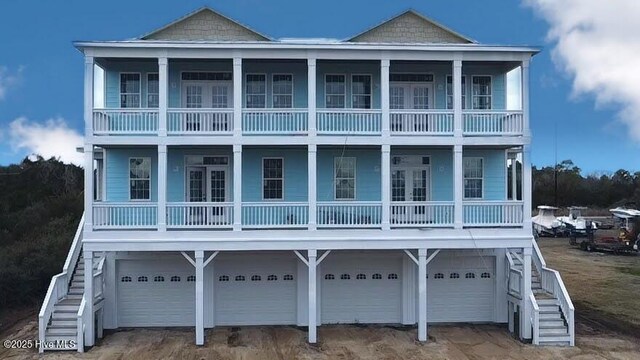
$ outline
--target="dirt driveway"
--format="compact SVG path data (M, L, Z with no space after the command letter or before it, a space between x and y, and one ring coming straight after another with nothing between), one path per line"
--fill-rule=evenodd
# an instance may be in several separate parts
M640 359L640 256L616 256L607 254L587 253L571 247L566 239L540 239L539 244L549 266L560 271L576 307L576 348L538 347L523 344L510 337L505 327L488 325L429 326L429 343L423 344L416 342L416 330L412 328L400 328L365 326L323 326L318 329L320 342L316 347L306 344L306 331L293 327L264 327L218 328L206 332L207 346L201 347L194 346L194 329L123 330L109 333L93 348L84 354L69 352L48 353L42 358L33 350L8 350L0 347L0 359L220 359L450 359ZM35 339L37 335L36 313L34 312L0 335L0 339Z

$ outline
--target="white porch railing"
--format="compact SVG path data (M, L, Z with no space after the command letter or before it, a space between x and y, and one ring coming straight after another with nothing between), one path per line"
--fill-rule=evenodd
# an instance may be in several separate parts
M93 110L93 132L97 135L126 135L130 134L143 135L157 134L158 130L158 109L129 108L123 109L111 109L104 108Z
M575 321L574 316L575 310L567 290L558 271L548 268L535 239L533 241L533 246L534 250L532 258L534 266L536 266L541 278L541 286L543 290L551 294L558 300L560 308L567 323L571 342L570 345L574 347L575 341Z
M348 228L379 227L381 223L382 203L375 201L336 201L332 202L318 202L317 209L317 226L327 228L331 227L342 228Z
M531 319L530 317L532 328L532 342L535 346L540 344L540 310L536 300L535 295L531 292L526 300L530 303L532 309L531 314ZM571 346L573 346L573 338L572 336Z
M475 111L469 111L465 110L463 114L463 134L468 136L481 135L522 135L524 124L522 111L497 111L493 110Z
M80 255L82 247L83 232L84 226L84 215L83 215L76 231L71 247L64 264L62 272L52 277L52 278L38 316L39 325L38 332L38 336L40 343L39 352L43 353L44 349L45 334L47 326L49 323L54 310L54 305L68 293L69 284Z
M253 203L242 203L242 226L248 228L306 228L308 224L308 203L296 202L257 202Z
M453 226L454 218L454 202L392 202L390 206L390 218L391 226L396 227L444 227Z
M392 134L397 135L453 135L454 128L453 119L453 111L449 110L433 110L425 109L415 110L411 109L403 110L397 110L395 109L390 111L390 129Z
M174 135L192 135L215 134L230 134L233 129L233 118L234 110L225 108L218 109L190 108L170 108L167 113L167 133Z
M465 226L476 227L513 227L522 226L523 222L523 202L519 201L465 201L463 204L463 220Z
M381 133L381 110L373 109L317 109L316 127L319 134L343 134L376 135Z
M95 230L106 229L144 229L155 228L157 225L157 203L151 203L134 202L124 203L119 203L104 202L100 203L94 203L93 210L93 227Z
M291 108L285 109L278 108L276 109L243 109L242 114L242 133L247 134L259 135L268 134L306 134L308 130L308 109L295 109Z
M218 228L231 228L233 224L233 203L229 202L176 202L167 204L167 228L201 228L205 229Z
M513 296L519 299L522 299L522 288L523 274L521 270L516 268L511 252L507 248L506 254L507 262L506 262L508 278L507 279L507 285L508 293Z

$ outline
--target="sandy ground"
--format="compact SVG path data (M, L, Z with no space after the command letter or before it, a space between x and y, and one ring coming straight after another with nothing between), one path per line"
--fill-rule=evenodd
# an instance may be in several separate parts
M207 359L443 359L640 359L640 333L637 326L640 322L640 256L617 256L606 254L588 253L572 248L566 239L541 239L539 243L549 266L560 270L576 306L577 318L576 328L577 338L576 347L539 347L523 344L510 337L505 326L485 325L429 326L429 343L423 344L416 342L416 329L369 326L323 326L319 328L319 344L312 346L306 343L306 331L293 327L262 327L218 328L206 331L206 346L195 347L193 329L143 329L111 331L85 354L70 352L48 353L41 357L35 350L17 350L0 348L0 359ZM35 339L37 335L36 313L31 314L1 334L0 339Z

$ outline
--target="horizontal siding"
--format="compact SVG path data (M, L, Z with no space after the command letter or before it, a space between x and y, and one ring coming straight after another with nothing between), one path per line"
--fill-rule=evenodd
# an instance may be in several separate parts
M120 108L120 73L125 72L129 72L140 73L141 77L141 107L147 107L147 73L158 73L158 65L150 62L133 62L119 63L110 63L108 67L106 67L105 72L104 87L105 85L105 108Z
M380 175L381 154L379 150L359 149L346 149L335 147L337 148L319 148L317 154L317 201L335 201L335 181L334 183L335 164L334 159L342 156L356 158L356 197L355 201L381 201L381 184Z
M483 199L478 200L506 200L506 173L505 150L473 150L463 150L463 157L482 157L484 160L484 180L483 184L484 190Z
M151 167L151 201L157 201L157 186L158 182L157 171L157 150L149 148L140 148L136 149L106 149L106 162L105 166L106 172L106 201L118 202L129 201L129 159L132 157L150 157L152 162Z
M242 195L243 202L258 202L262 201L262 159L265 157L284 157L284 201L297 202L306 202L308 197L307 155L307 151L305 147L288 148L255 148L247 147L243 149L243 157L242 170L243 174Z
M316 91L316 103L318 108L326 108L325 97L325 74L342 74L346 75L346 91L345 108L352 108L351 89L351 75L355 74L366 75L371 75L372 79L372 108L376 109L380 109L380 62L363 62L317 61L317 68Z

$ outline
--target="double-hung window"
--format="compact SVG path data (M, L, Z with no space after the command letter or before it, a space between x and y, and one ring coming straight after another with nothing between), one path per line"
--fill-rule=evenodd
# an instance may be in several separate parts
M328 108L345 108L346 86L346 79L345 75L325 75L325 106Z
M474 110L490 110L492 107L492 80L491 76L473 76L472 81L472 102Z
M150 200L151 176L151 159L147 157L142 157L138 158L131 158L129 161L129 173L130 195L130 200Z
M120 73L120 108L140 108L140 94L141 90L140 79L140 73Z
M356 168L356 158L352 157L336 157L334 160L335 192L335 200L355 200Z
M447 106L447 109L453 109L453 103L454 98L453 91L453 77L450 75L448 75L446 81ZM462 76L461 80L462 86L461 85L462 95L462 109L466 109L466 77Z
M272 87L273 93L272 98L273 104L273 108L293 108L293 76L290 74L274 74L272 78Z
M155 73L148 73L147 76L147 108L159 108L159 74Z
M247 74L246 79L246 108L266 108L266 75L262 74Z
M263 200L283 200L283 158L263 158Z
M463 158L464 191L464 199L483 199L483 158L475 157L469 157L467 158Z
M356 109L371 109L371 75L352 75L352 81L351 85L352 91L352 107Z

